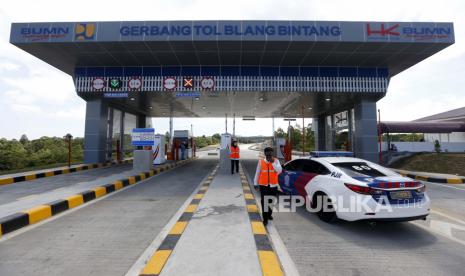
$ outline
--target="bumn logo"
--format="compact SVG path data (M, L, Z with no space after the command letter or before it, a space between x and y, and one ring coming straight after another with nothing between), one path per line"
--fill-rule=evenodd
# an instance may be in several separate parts
M399 24L396 24L386 29L384 23L381 23L381 29L377 30L373 30L370 25L370 23L367 23L366 27L367 27L366 31L368 36L376 35L385 36L389 35L398 36L401 34L395 30L399 27Z
M95 31L95 23L76 23L75 30L75 39L78 40L92 40L94 39Z

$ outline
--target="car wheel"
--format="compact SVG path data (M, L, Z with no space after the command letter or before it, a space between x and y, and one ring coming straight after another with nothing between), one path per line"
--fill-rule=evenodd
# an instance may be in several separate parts
M332 204L331 200L326 194L322 193L316 196L321 198L322 203L319 210L318 210L317 214L320 219L321 220L328 223L332 223L336 221L337 221L337 215ZM323 208L323 206L328 206L328 208Z

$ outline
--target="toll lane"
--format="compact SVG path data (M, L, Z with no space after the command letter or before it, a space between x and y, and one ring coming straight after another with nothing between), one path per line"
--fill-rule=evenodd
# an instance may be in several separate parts
M30 197L43 193L57 189L85 182L89 182L101 178L110 176L114 174L127 172L132 170L132 164L124 164L120 165L116 165L104 168L88 170L69 174L65 174L28 181L20 182L8 185L0 186L0 205Z
M305 208L299 207L295 213L275 213L273 222L292 259L301 275L407 275L463 275L463 263L465 263L465 246L434 231L411 222L397 223L379 223L373 226L365 222L340 222L329 224L320 221L316 215L308 212ZM249 179L253 179L257 163L257 154L243 152L248 159L242 161L249 175ZM442 195L434 189L429 189L429 193L433 199L433 207L435 201L441 202L438 196L443 198L452 197L459 202L462 197L451 191Z
M113 195L20 234L0 243L0 275L23 275L28 274L47 275L123 275L128 270L202 180L214 167L216 160L198 160L152 178Z

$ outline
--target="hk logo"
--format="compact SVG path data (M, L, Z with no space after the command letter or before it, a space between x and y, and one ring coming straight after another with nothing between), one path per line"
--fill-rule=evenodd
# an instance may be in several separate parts
M95 31L95 23L76 23L75 30L75 39L78 40L92 40L94 39Z
M366 28L367 34L368 36L377 35L383 36L383 37L388 35L399 36L400 34L399 32L395 31L399 26L399 24L396 24L388 28L385 28L385 24L383 22L381 25L381 28L377 30L375 30L371 28L370 24L367 24L367 30Z

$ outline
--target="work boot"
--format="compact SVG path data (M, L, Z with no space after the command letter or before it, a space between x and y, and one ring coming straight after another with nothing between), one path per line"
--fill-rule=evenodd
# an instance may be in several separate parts
M267 226L268 223L268 219L264 219L263 222L264 226Z
M268 219L271 220L273 220L273 216L271 214Z

